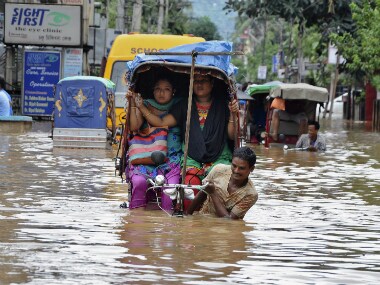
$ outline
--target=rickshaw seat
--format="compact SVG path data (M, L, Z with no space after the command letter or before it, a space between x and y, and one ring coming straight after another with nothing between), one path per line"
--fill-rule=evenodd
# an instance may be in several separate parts
M299 125L297 122L280 119L279 125L278 134L297 136L298 136L299 130ZM273 109L271 109L268 113L267 117L269 121L269 125L270 127L269 129L269 133L273 133L272 117L273 113Z
M278 134L291 135L298 135L299 129L299 124L293 121L290 121L280 120ZM273 128L271 123L270 133L274 132L273 131Z

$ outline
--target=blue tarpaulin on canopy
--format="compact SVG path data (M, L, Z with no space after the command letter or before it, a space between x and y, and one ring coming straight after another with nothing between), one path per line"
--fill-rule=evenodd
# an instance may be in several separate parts
M224 41L208 41L200 43L188 44L179 46L165 50L164 52L184 52L184 53L193 51L198 52L232 52L232 43ZM192 61L191 55L152 55L138 54L134 60L127 63L127 66L129 70L128 76L128 80L131 80L131 77L137 67L141 64L145 62L156 61L160 61L173 62L187 64L191 65ZM207 67L215 67L222 70L227 76L231 76L237 73L237 68L230 63L231 59L231 55L198 55L195 64Z

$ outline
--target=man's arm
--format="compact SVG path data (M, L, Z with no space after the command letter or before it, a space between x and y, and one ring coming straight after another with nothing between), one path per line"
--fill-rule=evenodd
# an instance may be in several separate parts
M303 146L303 135L301 135L298 140L295 147L298 148L302 148Z
M214 207L216 211L216 215L219 217L223 217L233 219L238 219L240 218L233 213L229 213L225 207L225 206L221 201L217 194L214 192L210 194L209 194L213 203Z
M257 202L258 198L258 194L257 193L255 194L251 194L247 195L237 203L235 204L231 210L231 214L229 215L233 215L236 216L237 219L243 218L250 208Z
M216 213L216 214L218 217L222 217L234 219L239 219L239 217L232 213L229 213L226 208L222 201L220 199L215 190L215 186L214 183L210 182L209 183L205 190L209 195L214 206Z
M317 149L320 151L326 151L326 143L325 139L322 135L318 135L317 144Z
M195 210L201 207L202 203L203 204L207 197L207 194L202 191L199 191L195 197L194 199L189 206L187 210L187 214L190 215L192 215Z

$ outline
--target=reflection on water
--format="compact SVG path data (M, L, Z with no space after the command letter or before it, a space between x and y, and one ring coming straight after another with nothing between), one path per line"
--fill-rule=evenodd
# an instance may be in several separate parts
M229 221L212 218L206 218L198 216L182 218L169 217L161 213L148 212L136 210L132 212L125 220L124 229L121 233L121 238L127 241L126 246L129 254L121 260L129 271L129 276L125 277L124 281L149 281L155 284L172 281L174 284L187 281L189 283L208 280L224 280L227 276L241 267L236 262L247 257L247 252L244 235L244 231L250 231L253 227L246 226L243 221Z
M380 277L380 243L378 238L380 213L379 193L380 189L380 135L367 130L363 124L348 124L338 120L323 124L321 129L326 135L329 148L326 153L316 153L285 151L279 148L266 149L261 146L252 146L258 154L258 162L252 177L259 193L259 201L248 213L244 221L232 221L209 217L195 216L182 219L167 216L164 212L120 209L118 205L126 199L126 186L114 174L113 151L75 150L53 149L50 134L50 125L42 123L26 134L0 134L0 284L127 284L253 284L261 283L270 284L376 284Z

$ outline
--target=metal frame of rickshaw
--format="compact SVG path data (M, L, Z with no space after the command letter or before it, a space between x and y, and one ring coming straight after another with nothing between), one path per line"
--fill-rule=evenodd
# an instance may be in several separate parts
M149 61L141 63L130 77L131 79L130 87L135 88L140 76L153 68L166 68L168 72L183 76L190 76L189 80L188 107L186 129L185 136L184 159L182 169L181 181L184 181L186 173L186 167L189 139L190 117L192 105L192 100L194 76L196 73L209 75L224 82L219 84L225 84L225 91L229 96L228 100L237 99L237 89L235 80L229 76L222 70L216 67L195 64L195 59L201 52L196 54L192 53L180 54L183 55L192 55L192 64L180 63L164 61ZM183 217L184 213L185 188L193 189L196 188L197 190L202 191L204 187L196 187L189 185L180 184L176 185L169 185L150 180L149 180L152 185L153 186L147 189L155 190L161 188L175 187L177 190L177 196L176 203L177 207L174 207L173 216ZM239 115L234 119L237 127L235 134L234 143L235 147L240 145L240 139L237 134L239 133ZM128 109L127 114L130 114L130 104L128 104ZM149 53L152 54L159 55L163 53ZM130 188L129 190L128 197L131 197ZM209 55L212 53L202 53L205 55ZM235 54L226 52L225 54ZM160 191L161 194L164 191Z
M247 90L246 91L248 95L253 99L248 102L246 117L249 115L253 117L254 115L254 111L256 104L267 101L267 98L266 98L269 94L270 90L275 87L275 85L271 85L261 84L263 85L248 86ZM255 136L248 129L251 125L250 123L255 121L250 121L249 123L247 119L246 118L245 127L246 141L249 143L257 144L261 144L261 140L256 138L256 137L253 139L251 138ZM268 110L264 108L261 110L264 111L266 115L268 111ZM256 122L256 124L252 124L254 126L258 127ZM267 119L265 114L265 116L265 122ZM265 126L263 126L263 130L265 130ZM251 92L250 89L254 89ZM256 130L259 131L259 129Z

